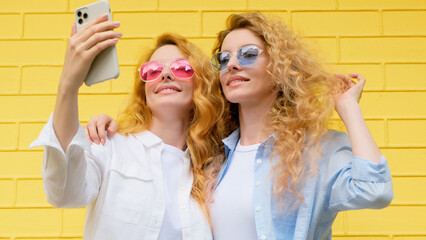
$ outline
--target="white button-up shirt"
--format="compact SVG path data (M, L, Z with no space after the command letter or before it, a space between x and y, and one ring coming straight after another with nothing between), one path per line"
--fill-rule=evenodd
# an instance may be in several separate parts
M160 138L148 131L133 135L125 136L115 134L112 138L108 138L104 146L94 144L90 145L81 126L68 147L65 154L53 130L52 115L38 138L29 146L45 146L42 173L47 200L55 207L62 208L68 208L87 207L84 239L97 240L135 239L154 240L158 238L161 228L166 206L161 159L161 155L164 145ZM183 240L211 240L212 236L208 221L199 206L190 196L193 179L193 173L189 171L190 161L188 151L184 155L184 166L179 184L178 199L179 212L181 223Z

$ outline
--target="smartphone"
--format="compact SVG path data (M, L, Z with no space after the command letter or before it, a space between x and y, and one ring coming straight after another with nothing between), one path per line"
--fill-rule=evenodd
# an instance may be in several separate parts
M119 67L117 54L115 45L105 49L96 56L91 66L87 76L84 82L88 86L105 81L111 79L117 78L119 75ZM75 19L78 32L88 23L93 20L98 16L103 14L108 13L108 20L112 20L110 6L108 0L103 0L78 8L75 12Z

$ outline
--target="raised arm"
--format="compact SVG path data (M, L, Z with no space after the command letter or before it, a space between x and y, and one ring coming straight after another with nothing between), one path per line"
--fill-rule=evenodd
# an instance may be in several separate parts
M349 88L346 92L335 96L335 109L344 123L348 133L352 147L353 154L367 160L379 163L381 160L381 154L371 134L368 129L363 117L360 107L358 103L366 80L360 75L352 72L349 76L358 80L355 84L351 79L344 75L336 74L337 77L345 81Z
M53 124L55 132L63 150L66 151L69 144L79 128L78 105L78 91L87 75L91 64L98 53L107 48L116 44L122 33L112 31L119 26L118 22L107 21L109 17L105 14L97 18L93 21L87 24L81 31L77 32L75 22L72 26L72 31L65 57L64 65L61 76L58 89L57 99L53 115Z

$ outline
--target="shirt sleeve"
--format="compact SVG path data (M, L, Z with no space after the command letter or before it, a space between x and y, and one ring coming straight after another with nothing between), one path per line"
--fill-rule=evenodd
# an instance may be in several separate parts
M345 133L337 133L335 132L330 140L331 147L329 149L328 158L326 172L326 180L329 191L329 209L336 211L341 211L355 209L362 209L366 208L377 209L387 207L393 198L393 189L390 171L386 158L382 155L380 163L373 162L354 155L351 148L349 138Z
M58 208L74 208L86 206L97 197L101 183L106 161L108 156L106 147L93 144L92 147L84 133L84 129L80 126L68 147L66 153L63 150L55 133L53 126L53 113L48 122L42 130L39 136L30 146L30 148L37 146L44 146L44 152L42 168L42 174L44 187L47 199L49 203Z

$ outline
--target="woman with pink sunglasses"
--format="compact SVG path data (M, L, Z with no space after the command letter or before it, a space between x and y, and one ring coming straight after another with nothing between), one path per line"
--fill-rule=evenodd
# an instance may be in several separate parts
M159 239L163 240L178 239L212 239L207 210L205 206L206 199L204 166L206 160L210 160L217 154L222 136L223 121L219 118L225 107L218 88L213 82L214 74L206 57L199 48L182 37L172 34L165 34L159 37L153 50L141 59L139 67L135 71L135 84L128 104L120 116L120 133L106 139L102 145L90 145L79 122L77 97L79 90L94 58L102 50L117 43L122 34L113 30L119 26L118 22L106 21L108 16L104 15L89 23L78 33L73 25L59 86L56 105L53 114L37 139L31 146L45 146L42 173L47 199L54 207L61 208L87 207L84 239L112 240L125 239Z
M211 63L218 76L217 83L222 88L224 97L229 101L224 117L227 121L227 129L233 132L223 141L225 145L225 157L217 159L206 166L207 187L214 240L243 239L247 240L286 239L306 240L331 239L332 234L331 227L338 213L346 210L368 208L378 209L387 206L393 197L391 176L387 162L380 152L365 123L358 103L366 80L360 74L340 75L331 75L320 66L302 43L283 22L267 18L259 13L232 14L227 20L227 29L219 32ZM334 107L345 125L349 135L326 129ZM101 120L91 122L88 126L89 132L96 131L95 122L99 123L101 129L108 125L112 134L117 126L110 123L110 118L102 115ZM358 82L354 82L351 78L356 78Z

